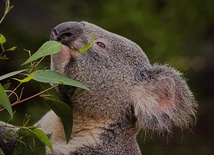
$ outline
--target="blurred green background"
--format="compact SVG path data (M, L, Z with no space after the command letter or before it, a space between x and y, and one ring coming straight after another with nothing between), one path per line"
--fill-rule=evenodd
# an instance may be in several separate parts
M132 40L141 46L150 59L151 63L168 63L172 66L183 72L199 104L197 116L197 124L189 130L182 131L175 129L172 137L150 136L143 133L139 133L139 142L144 155L214 155L214 0L125 0L121 1L117 0L95 0L91 1L87 0L60 0L25 0L19 1L11 0L11 3L14 7L0 26L0 32L8 39L4 47L18 46L17 50L13 52L8 52L7 56L11 59L6 61L0 61L0 75L23 68L19 65L24 62L28 57L28 53L22 49L30 50L34 53L45 41L49 40L49 35L52 28L58 24L65 21L79 21L83 20L88 21ZM31 115L31 119L30 123L34 123L49 109L42 99L38 98L19 105L13 109L17 111L15 115L15 124L21 123L25 113ZM40 87L34 83L30 83L25 86L25 92L23 97L29 96L39 91ZM3 16L4 1L0 0L0 16ZM7 114L4 112L0 114L0 120L7 120ZM48 57L42 67L49 66L49 61Z

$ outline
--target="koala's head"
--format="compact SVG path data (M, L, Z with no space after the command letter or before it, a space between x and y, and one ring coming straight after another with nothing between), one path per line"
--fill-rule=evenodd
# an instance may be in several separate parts
M147 57L140 47L133 42L125 38L105 30L95 25L85 22L65 22L57 26L52 30L51 39L61 42L63 44L61 52L51 56L51 69L67 76L68 77L81 82L87 86L92 91L88 91L68 86L61 86L57 89L64 101L73 106L75 115L91 118L98 120L100 119L111 120L117 122L121 121L133 124L138 128L148 129L161 131L164 130L170 130L173 125L181 127L186 127L192 120L195 115L196 104L193 96L186 83L179 72L165 65L151 65ZM95 39L93 45L88 49L86 53L82 54L75 51L80 49L85 45L91 42L93 34L95 34Z

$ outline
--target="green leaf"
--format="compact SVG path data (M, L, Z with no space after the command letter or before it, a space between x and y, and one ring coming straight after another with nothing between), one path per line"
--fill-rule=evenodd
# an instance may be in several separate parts
M10 48L5 50L6 51L15 51L17 47L18 46L14 46Z
M3 86L5 90L9 89L11 85L10 81L9 83L4 84Z
M29 130L31 129L25 128L19 128L21 129L17 130L17 135L20 137L32 136L34 134Z
M25 137L30 137L30 139L36 138L35 137L39 139L43 144L48 146L53 153L53 148L51 143L50 140L49 140L47 135L41 130L35 127L31 128L20 128L17 132L17 133L19 137L22 137L27 138ZM23 142L27 145L31 145L30 144ZM35 148L32 145L30 146L33 148ZM29 138L28 139L29 141Z
M21 140L17 141L17 143L15 153L14 155L45 155L46 151L44 143L39 140L32 132L31 135L22 136L24 137Z
M8 130L7 133L9 135L13 135L17 133L15 133L16 131L12 129Z
M22 70L20 70L11 72L7 74L0 76L0 81L4 79L6 79L10 77L14 76L20 73L25 71L26 69Z
M48 98L46 96L47 103L50 107L56 114L59 118L60 116L63 125L66 139L67 143L69 142L72 131L73 121L73 115L71 107L64 103L64 102L54 99Z
M93 33L91 42L85 45L81 48L79 50L80 53L83 54L92 46L94 42L95 34L94 35Z
M49 148L52 152L53 154L53 148L51 143L50 140L49 140L47 135L41 130L37 128L33 128L35 129L32 129L32 131L37 138L47 146L49 147Z
M0 149L0 155L5 155L1 148Z
M6 42L6 38L1 34L0 35L0 44L4 44Z
M11 117L12 118L13 117L13 113L10 102L6 93L5 92L5 91L2 85L0 83L0 104L7 110Z
M37 73L35 77L32 79L39 82L47 83L58 84L68 85L77 87L87 90L89 90L85 85L81 84L81 83L71 79L54 71L48 70L44 71L42 70L38 70L40 71L36 71L31 74L33 74Z
M48 41L44 43L30 58L25 61L22 65L26 65L26 64L36 60L45 56L57 53L61 51L62 45L61 43L54 41Z
M26 77L27 78L22 79L12 78L15 80L21 82L19 83L24 83L28 82L36 76L36 73L32 74L31 74Z

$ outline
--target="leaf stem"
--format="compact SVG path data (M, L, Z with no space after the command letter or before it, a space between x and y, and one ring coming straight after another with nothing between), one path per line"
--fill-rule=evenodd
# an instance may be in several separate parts
M8 97L9 99L11 95L16 93L14 92L20 87L22 83L20 83L13 89L15 90L12 90L10 94L9 93ZM40 60L37 64L33 66L29 72L30 75L31 71L32 73L34 69L42 62L45 57L44 57L41 59Z
M3 57L4 52L5 52L3 44L0 44L2 51L0 54L1 57Z
M1 19L0 20L0 25L4 19L9 12L14 6L12 6L14 5L10 6L10 2L11 1L7 0L5 2L5 8L4 13Z
M40 62L35 63L37 64L33 66L29 72L29 74L33 72L38 65L44 60L45 56L43 57L38 61Z

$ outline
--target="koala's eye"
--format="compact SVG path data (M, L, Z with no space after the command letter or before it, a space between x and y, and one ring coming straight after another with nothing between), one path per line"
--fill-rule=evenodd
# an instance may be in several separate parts
M99 41L95 43L97 44L97 45L104 49L106 47L105 44Z

